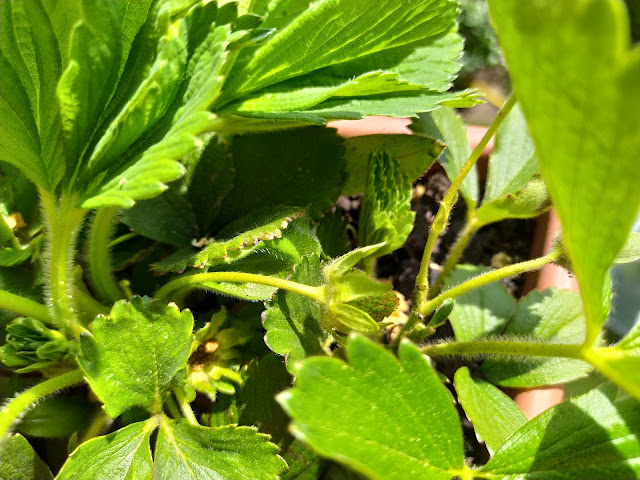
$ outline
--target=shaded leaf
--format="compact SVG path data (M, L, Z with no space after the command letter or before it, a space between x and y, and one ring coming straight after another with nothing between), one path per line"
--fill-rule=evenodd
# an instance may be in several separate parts
M504 333L520 337L534 338L538 341L563 344L581 344L585 337L585 320L579 294L571 291L552 288L541 292L533 291L520 301L514 315ZM480 370L491 382L508 387L531 387L564 383L585 376L592 368L582 360L563 358L540 358L531 357L516 361L500 359L487 359Z
M87 426L92 416L96 411L96 405L89 402L85 398L56 396L46 399L27 412L18 425L19 431L25 435L48 438L63 438L83 429Z
M122 212L122 221L137 233L151 239L171 245L180 247L189 246L196 233L196 219L191 205L175 184L162 194L154 198L137 202L133 207ZM158 215L159 211L163 214Z
M164 396L178 370L184 367L189 356L192 339L193 315L187 310L180 312L175 304L166 305L163 301L134 297L129 301L118 301L112 309L109 317L99 316L93 323L92 335L86 334L81 337L82 355L78 360L93 390L104 403L107 414L114 418L129 408L139 406L151 413L161 412Z
M640 259L640 233L636 232L632 232L626 242L618 253L618 254L613 262L617 264L624 263L629 263Z
M454 307L449 316L457 341L470 341L502 332L507 324L516 307L515 301L504 286L497 281L472 290L454 299ZM470 265L458 265L446 280L444 292L454 286L488 271L487 267L481 267Z
M640 468L637 459L640 455L640 443L636 426L640 421L640 410L637 400L630 398L616 399L605 389L596 389L586 394L564 402L541 414L512 435L482 470L490 475L497 475L503 479L534 478L542 480L555 480L559 478L587 478L595 480L623 479L636 479L640 473Z
M459 401L463 407L467 416L471 421L478 436L484 441L491 452L495 452L514 432L527 423L527 419L523 412L510 397L494 386L480 379L472 378L467 367L463 367L455 373L454 382Z
M418 120L414 120L412 128L416 132L439 140L446 144L446 148L439 160L443 166L450 180L453 180L472 152L467 139L467 132L461 118L453 108L442 108L431 113L420 115ZM476 166L474 165L461 184L459 191L466 202L469 209L474 209L479 199L478 175Z
M235 137L232 142L231 149L236 175L235 185L223 201L220 215L214 224L218 229L231 222L258 209L285 205L303 207L309 207L308 214L314 218L319 217L324 210L328 210L339 196L344 178L345 160L344 162L342 141L332 129L320 128L307 128L302 130Z
M519 105L517 103L504 120L496 134L495 146L490 156L485 192L483 198L483 205L490 202L520 191L527 185L534 174L539 172L534 145L528 133L526 122Z
M351 137L344 140L347 178L342 190L341 195L354 195L364 192L367 183L370 154L376 151L385 151L398 160L400 171L404 173L410 181L416 180L427 170L444 149L444 145L437 140L419 135L383 134Z
M370 478L391 480L395 479L422 478L449 480L454 476L465 471L462 436L457 415L446 390L423 355L409 342L403 342L399 349L399 361L382 347L362 337L352 337L347 347L350 366L335 358L312 358L305 361L298 375L295 388L283 393L277 398L293 419L292 430L294 435L308 443L322 455L341 462Z

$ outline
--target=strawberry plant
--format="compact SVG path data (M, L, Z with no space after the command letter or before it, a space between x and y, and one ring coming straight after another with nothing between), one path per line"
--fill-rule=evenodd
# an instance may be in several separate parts
M628 234L640 207L640 48L630 46L628 13L622 0L489 0L489 10L515 87L478 146L471 151L458 111L481 101L477 91L449 91L459 69L462 42L457 30L458 4L453 0L378 1L358 0L218 0L15 0L0 2L0 310L3 408L0 412L1 479L272 479L279 478L473 479L638 478L640 465L640 326L614 341L603 327L609 311L611 265L640 258L640 238ZM402 247L413 227L412 184L437 160L452 181L430 228L408 312L403 311L392 285L376 277L376 260ZM554 205L563 231L547 255L493 269L459 262L477 230L505 219L534 218ZM551 289L514 299L500 281L554 262L574 272L581 293ZM414 135L373 135L342 139L326 122L370 116L412 117ZM566 401L529 421L500 387L527 388L566 383ZM466 206L467 220L438 275L431 267L434 248L457 201ZM356 231L334 206L340 196L364 193ZM464 448L463 419L471 421L464 434L485 444L489 461L473 463ZM496 143L483 190L474 164L495 133ZM449 378L438 369L453 357L460 368ZM453 338L441 336L450 325Z

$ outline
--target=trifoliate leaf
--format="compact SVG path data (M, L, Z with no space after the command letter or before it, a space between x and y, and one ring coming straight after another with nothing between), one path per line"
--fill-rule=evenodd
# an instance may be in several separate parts
M94 480L99 478L103 480L152 480L154 470L150 446L150 436L156 426L156 421L152 419L146 422L139 422L131 424L108 435L94 438L80 445L69 457L56 478L58 480Z
M281 290L268 305L263 315L263 325L266 331L265 342L272 351L286 357L287 369L292 373L296 373L299 367L299 361L308 356L315 355L326 355L324 344L327 338L327 334L321 326L322 318L322 308L318 303L311 299L295 293ZM317 255L302 257L301 263L295 267L291 280L301 283L315 286L322 285L323 281L319 260Z
M608 270L625 241L640 207L640 170L637 165L640 154L640 59L640 48L630 46L628 16L624 2L609 0L591 0L522 2L518 0L490 0L490 12L508 65L514 88L535 145L539 164L562 225L563 240L580 287L587 324L587 342L593 345L603 323L603 287ZM604 183L596 173L605 167L608 181ZM558 112L550 122L549 111Z
M585 319L579 295L575 292L553 288L542 291L533 291L520 301L516 311L504 332L505 335L534 338L542 342L568 344L581 344L585 337ZM516 361L505 359L487 359L482 366L481 371L489 381L505 387L531 387L564 383L587 375L591 368L586 362L577 359L528 357L528 358Z
M108 317L100 316L94 321L92 333L81 337L82 356L78 360L93 390L105 404L105 412L115 418L129 408L139 406L151 413L161 412L164 396L178 370L184 367L189 356L192 341L193 315L187 310L180 312L175 304L166 305L163 301L146 298L133 297L130 302L120 301L115 304Z
M467 132L461 118L453 108L442 108L429 114L423 114L413 122L412 129L417 132L442 141L447 146L439 160L442 164L450 180L453 180L472 152L467 137ZM478 175L476 166L474 165L463 181L459 190L469 209L475 209L479 199Z
M472 290L454 299L454 307L449 316L457 341L471 341L494 334L499 334L504 330L516 307L515 301L504 286L498 281ZM447 279L445 283L445 291L454 286L488 271L487 267L481 267L470 265L458 265Z
M305 361L298 375L294 389L285 392L277 398L293 420L291 429L294 435L309 444L322 455L340 462L370 478L387 480L417 478L448 480L465 471L462 436L457 415L446 390L425 358L415 346L405 341L399 347L399 361L382 347L362 337L352 337L347 346L349 365L335 358L311 358Z
M372 4L361 1L332 0L316 4L306 10L270 41L258 50L245 65L239 65L230 75L224 98L236 98L241 95L322 68L391 49L390 55L408 54L392 50L415 42L433 40L439 35L452 30L457 13L454 2L424 0L413 3L409 6L397 4ZM339 18L331 14L340 10ZM321 37L316 34L322 32Z
M13 434L2 446L2 458L0 462L0 478L8 480L53 480L53 476L47 464L42 460L23 436L19 434Z
M554 480L560 478L578 478L598 480L621 479L636 479L640 473L640 468L637 460L640 455L640 443L637 426L640 422L640 406L634 398L614 399L610 388L592 390L586 394L564 402L548 410L526 424L511 436L490 461L482 469L487 475L509 480L521 478L534 478L542 480Z
M385 255L394 251L402 246L413 229L413 224L415 213L411 211L412 188L408 178L401 172L398 161L384 152L371 153L369 164L369 174L362 205L358 224L359 232L359 246L366 246L384 242L385 246L376 252L376 257Z
M420 177L431 165L444 149L445 145L434 139L419 135L387 134L355 136L344 140L347 178L341 193L343 195L353 195L361 193L365 190L369 173L369 164L371 152L385 151L398 160L400 170L411 182Z
M2 73L0 81L0 160L14 165L34 183L49 192L53 191L64 175L66 170L62 131L56 96L56 87L69 46L68 30L78 18L77 8L79 4L75 2L65 2L61 7L58 15L48 2L17 1L1 3L0 10L3 25L0 29L0 66Z
M70 37L70 55L57 86L57 99L60 105L60 114L65 137L65 147L68 158L73 161L80 159L86 146L103 118L106 108L112 97L124 68L134 39L145 22L152 2L148 0L137 2L94 2L86 3L74 2L81 13L79 20L73 27Z
M212 429L188 424L185 420L169 420L165 417L161 421L155 452L155 480L174 480L178 478L186 480L217 480L221 478L232 480L243 480L249 478L257 480L276 480L281 472L286 469L286 464L277 454L278 448L268 441L268 436L257 433L253 428L228 426Z
M497 451L507 438L526 423L527 419L523 412L510 397L496 387L480 379L472 378L467 367L463 367L455 373L454 382L459 401L468 417L471 421L478 436L485 442L491 453ZM486 414L491 411L491 415Z

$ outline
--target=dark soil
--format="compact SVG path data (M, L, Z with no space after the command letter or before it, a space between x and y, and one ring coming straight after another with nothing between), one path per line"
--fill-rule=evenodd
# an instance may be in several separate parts
M417 191L423 191L419 197L414 197L413 206L416 216L413 230L404 246L391 254L379 259L377 265L377 274L379 278L387 278L391 280L396 290L400 292L410 301L429 230L437 212L438 206L450 185L449 181L442 167L435 165L416 183ZM461 262L488 266L492 266L492 260L496 254L506 254L512 263L528 260L530 254L535 223L535 220L509 220L486 226L476 233L463 254ZM447 231L436 242L431 263L443 264L450 249L464 225L466 214L466 206L463 201L459 201L454 208ZM356 225L361 201L359 197L343 198L337 203L352 223ZM519 276L505 280L505 285L516 298L521 297L524 284L524 276ZM430 278L433 283L438 272L430 269Z

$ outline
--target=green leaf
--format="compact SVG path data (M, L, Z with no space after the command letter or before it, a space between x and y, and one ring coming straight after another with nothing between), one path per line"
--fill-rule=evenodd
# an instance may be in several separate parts
M53 191L64 175L66 167L56 93L56 87L61 71L63 60L69 46L68 36L63 36L64 31L70 29L77 18L77 2L65 2L55 13L46 2L24 1L1 2L0 11L2 26L0 30L0 68L3 72L0 79L0 160L16 166L34 183L49 192Z
M362 260L374 254L384 247L384 243L377 244L361 247L354 249L342 256L335 259L323 267L323 275L327 281L336 278L337 278L349 272Z
M188 31L189 21L183 19L168 27L166 34L160 39L158 53L146 77L128 102L118 114L96 146L84 172L85 181L91 181L106 170L106 175L93 182L82 200L83 208L97 208L113 204L129 209L136 200L151 198L168 188L163 183L174 180L185 173L185 169L178 161L200 156L206 144L200 136L209 130L213 115L207 110L220 91L222 83L221 72L226 56L226 47L229 33L227 27L212 28L188 61L188 40L193 40L194 34ZM189 82L181 82L185 74Z
M443 166L450 180L453 180L470 155L471 150L467 137L467 132L461 118L453 108L442 108L429 114L423 114L413 122L412 129L417 132L439 140L446 144L444 155L440 157L440 162ZM467 205L470 210L474 209L479 200L478 173L475 164L463 181L459 190Z
M284 479L313 480L317 479L320 472L321 463L319 458L307 445L291 436L286 429L290 420L275 399L276 394L291 386L292 379L285 367L283 359L274 354L270 353L251 363L246 371L246 380L240 395L243 404L239 422L243 425L253 425L258 427L259 431L270 435L273 443L277 444L282 450L280 454L290 467L285 474L280 476Z
M34 248L30 245L26 247L21 249L9 247L0 247L0 267L10 267L22 264L28 260L32 257L34 252Z
M505 55L514 87L535 144L540 166L562 225L564 242L580 287L587 323L587 341L593 344L604 319L602 293L606 274L626 239L640 207L640 170L637 165L640 153L640 48L630 48L628 17L623 2L608 0L592 0L523 2L516 0L489 2L492 19ZM607 182L602 182L597 174L604 167L607 172ZM550 111L556 112L553 121L548 120Z
M87 427L89 422L96 410L95 404L91 403L84 398L56 396L46 399L27 412L18 425L19 431L25 435L48 438L60 438L67 437Z
M375 71L345 80L328 76L324 77L318 74L302 77L279 83L272 87L261 90L254 95L246 97L223 110L227 113L242 115L246 112L295 112L307 110L333 97L356 97L408 91L412 92L422 90L421 86L407 82L401 79L398 74L379 71Z
M328 336L321 326L322 307L314 300L292 292L280 290L272 301L267 304L267 308L263 315L263 325L266 331L265 342L272 351L285 356L289 372L295 375L300 367L299 362L307 356L316 355L327 355L323 345ZM316 255L302 257L301 263L296 267L290 280L309 285L317 286L323 283L319 260Z
M122 212L122 221L136 233L160 242L179 247L189 246L196 235L196 219L191 205L175 184L162 194L154 198L137 202L133 207Z
M514 315L504 333L508 336L526 337L549 343L570 344L581 344L585 337L585 320L579 294L571 291L552 288L541 292L533 291L520 301ZM577 359L557 358L531 358L515 361L499 359L487 359L482 366L481 371L489 381L505 387L532 387L565 383L587 375L592 368L585 362Z
M187 194L196 216L200 235L208 235L212 234L211 227L215 219L219 215L223 200L232 189L235 176L235 171L229 152L228 142L224 141L221 136L215 136L207 145L197 163L190 168L187 174L189 186Z
M476 211L475 217L480 225L485 225L506 219L513 218L530 218L539 216L550 208L550 200L546 186L540 175L535 174L524 188L515 194L510 194L487 203L483 203Z
M306 10L270 41L259 49L246 63L233 71L225 88L227 98L235 98L241 95L315 70L420 41L434 38L452 30L457 13L455 2L422 0L408 5L382 3L373 5L361 0L331 0L314 5ZM339 18L333 14L340 11Z
M636 232L632 232L624 245L620 251L615 259L614 263L618 264L623 263L629 263L640 259L640 233Z
M138 297L133 297L130 302L118 301L112 309L109 317L99 316L93 323L92 335L86 334L81 337L82 356L78 360L93 390L104 403L107 414L114 418L129 408L139 406L152 413L161 411L165 392L170 388L174 376L186 363L189 356L192 339L193 315L187 310L180 312L175 304L167 305L161 301Z
M481 471L491 475L495 475L502 479L509 480L532 478L543 480L555 480L559 478L586 478L596 480L623 479L636 479L640 473L640 468L637 460L640 455L640 444L637 427L640 422L640 407L634 398L617 399L600 388L589 393L562 403L544 412L512 435Z
M399 361L382 347L362 337L352 337L346 349L350 365L333 358L312 358L305 361L297 379L295 388L283 393L277 398L293 419L292 430L294 435L308 443L322 455L341 462L370 478L391 480L413 478L448 479L465 470L461 432L456 412L444 387L423 355L409 342L403 342L399 349Z
M150 446L150 436L156 426L156 421L153 419L148 421L133 423L108 435L95 438L80 445L69 457L57 476L55 480L92 480L96 479L113 480L119 479L134 480L152 480L154 470Z
M522 190L534 174L540 172L535 155L535 148L528 132L526 122L519 105L517 103L504 120L496 134L495 146L490 158L485 192L483 198L483 204L485 204Z
M68 61L57 85L57 97L60 107L60 114L65 137L65 145L67 156L72 163L78 161L103 117L103 113L115 90L126 63L133 40L145 22L152 2L148 0L133 3L101 1L77 3L82 13L79 20L73 27L70 37L70 55Z
M344 140L347 178L340 195L354 195L364 192L367 184L370 153L378 151L385 151L398 160L400 170L411 182L420 177L431 165L444 149L444 145L437 140L419 135L387 134L365 135L348 138Z
M325 214L318 222L318 226L316 230L316 234L322 246L324 253L330 257L336 257L346 254L352 247L350 239L350 232L353 233L354 229L349 222L337 208L334 212Z
M472 290L454 299L454 307L449 316L457 341L470 341L502 332L507 324L516 307L514 299L508 292L505 286L498 281ZM470 265L458 265L447 279L445 283L445 291L469 279L489 271L489 268Z
M235 185L223 201L220 215L214 224L218 229L234 220L261 208L283 206L283 205L305 207L309 206L308 214L313 218L317 218L338 199L344 179L345 160L344 162L342 139L331 129L310 127L301 130L234 137L232 141L231 152L236 173Z
M194 254L190 251L180 251L166 259L154 265L155 270L163 272L176 271L182 271L189 267L196 267L201 268L232 264L253 253L266 241L282 238L284 232L295 219L304 215L304 211L296 207L280 207L276 208L259 209L229 225L218 234L224 239L211 242L199 252Z
M49 468L46 464L37 454L26 439L21 434L13 434L2 446L2 458L0 462L0 478L4 480L53 480L53 476Z
M500 390L489 383L472 377L467 367L462 367L455 374L454 383L459 400L467 416L471 421L477 434L486 444L491 453L495 452L514 432L527 423L527 418L511 398Z
M359 246L365 246L385 242L385 247L375 253L377 257L390 253L401 247L405 242L412 230L415 213L411 211L411 204L412 190L410 181L401 171L397 160L385 152L371 153L369 165L369 177L362 204L359 220Z
M253 428L228 426L212 429L188 424L185 420L169 420L163 417L158 435L155 454L155 480L173 480L177 478L188 480L216 480L223 478L230 480L243 480L249 478L257 480L276 480L279 473L286 469L286 464L277 454L278 448L269 442L266 435L258 434Z

